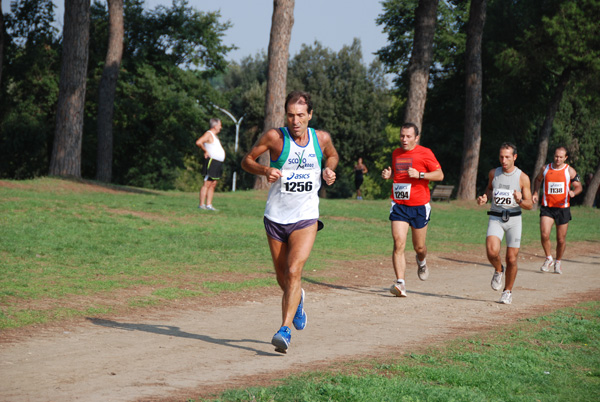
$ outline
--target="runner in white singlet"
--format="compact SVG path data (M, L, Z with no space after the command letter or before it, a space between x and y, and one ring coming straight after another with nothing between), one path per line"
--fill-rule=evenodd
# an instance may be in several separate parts
M332 185L336 178L335 170L339 160L338 154L332 142L330 134L324 131L309 128L308 124L312 116L312 102L307 92L294 91L287 96L285 104L286 118L286 127L269 130L263 134L242 161L242 168L253 175L265 175L271 185L264 215L265 229L278 282L283 292L282 301L282 320L280 330L273 336L272 343L278 352L286 353L291 340L291 325L300 330L306 326L307 318L304 308L304 291L301 286L302 271L312 249L319 225L318 192L322 179L328 185ZM269 167L260 164L255 160L267 150L270 154L271 160ZM320 168L324 162L324 169Z

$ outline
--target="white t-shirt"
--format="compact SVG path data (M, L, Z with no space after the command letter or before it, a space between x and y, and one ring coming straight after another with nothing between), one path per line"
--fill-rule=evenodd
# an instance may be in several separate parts
M213 141L212 143L206 142L204 143L204 147L205 147L211 159L218 161L223 162L225 158L225 152L217 136L209 130L208 132L212 135Z

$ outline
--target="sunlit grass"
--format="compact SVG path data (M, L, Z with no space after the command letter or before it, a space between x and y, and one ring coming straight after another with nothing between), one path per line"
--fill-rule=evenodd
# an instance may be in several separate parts
M91 307L85 296L98 295L108 297L117 291L132 299L121 301L126 306L151 306L175 299L213 296L224 291L238 291L251 287L276 286L262 220L267 192L247 191L216 193L214 203L220 211L216 212L198 210L196 193L161 192L47 178L26 181L7 181L0 191L0 329L63 319L67 315L58 313L63 300L79 295L81 306L68 306L82 314ZM319 233L305 271L305 279L317 277L337 262L389 258L392 248L389 219L390 200L365 201L321 199L321 216L326 228ZM433 203L432 219L428 227L428 248L433 254L482 248L487 224L486 207L478 207L473 203L452 202L448 203ZM569 227L569 241L600 241L600 209L573 208L574 223ZM538 212L528 210L524 215L523 245L539 244ZM125 293L132 288L151 289L145 294ZM106 304L98 307L110 310L118 306ZM39 308L35 301L43 302Z

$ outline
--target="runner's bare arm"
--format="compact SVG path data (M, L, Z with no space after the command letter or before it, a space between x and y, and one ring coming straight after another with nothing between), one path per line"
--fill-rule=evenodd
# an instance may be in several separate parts
M255 160L266 151L273 153L277 151L277 144L281 147L280 142L281 142L280 135L277 130L271 129L265 133L260 137L252 148L244 157L241 164L242 168L249 173L256 175L264 175L270 183L274 182L282 176L282 172L278 169L262 165Z
M515 199L519 205L522 209L531 210L534 204L532 198L530 183L530 179L529 179L528 175L522 172L520 177L520 181L521 193L515 190L514 195Z
M539 192L540 186L543 180L543 171L539 173L534 182L532 200L534 205L539 201Z
M483 205L487 203L488 199L491 199L492 193L492 183L494 176L494 169L490 170L490 171L488 175L489 179L488 185L486 188L486 192L482 195L477 198L477 204L479 205Z
M381 177L385 180L391 179L390 178L392 174L392 171L391 166L388 166L388 167L382 170Z
M575 169L569 166L569 174L570 174L572 190L570 190L570 197L573 197L578 195L582 193L583 189L582 185L577 174Z
M339 162L339 156L333 144L330 134L324 131L317 131L317 136L319 140L319 144L322 148L323 154L326 159L325 168L323 171L322 176L325 181L328 185L332 185L335 182L336 178L335 170Z
M444 175L442 170L441 168L431 172L424 172L424 176L423 179L430 181L441 181L444 179ZM408 170L408 175L412 178L417 179L421 178L420 173L422 173L417 170L411 167Z

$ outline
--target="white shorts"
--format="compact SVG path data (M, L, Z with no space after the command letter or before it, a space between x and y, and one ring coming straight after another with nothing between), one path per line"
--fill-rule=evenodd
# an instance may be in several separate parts
M506 232L506 241L507 247L516 248L520 248L520 244L522 231L522 216L511 216L508 222L503 222L501 217L491 216L490 215L488 225L487 236L497 236L501 242Z

